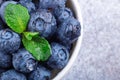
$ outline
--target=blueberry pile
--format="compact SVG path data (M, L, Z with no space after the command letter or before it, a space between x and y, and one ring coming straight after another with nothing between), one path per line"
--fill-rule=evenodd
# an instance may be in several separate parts
M77 40L80 35L81 27L79 21L76 19L75 18L73 13L71 9L67 8L65 4L66 4L67 0L0 0L0 80L49 80L51 79L52 71L58 69L62 69L65 67L69 60L70 55L70 51L72 47L72 44ZM25 30L22 31L26 32L37 32L39 36L39 37L44 38L47 40L50 45L51 52L49 58L45 61L40 60L38 61L35 57L37 54L34 56L30 53L33 53L26 49L28 49L28 47L26 48L22 42L23 33L16 32L15 30L8 26L12 26L8 24L7 23L5 13L6 7L8 4L12 4L17 5L19 4L25 8L26 8L30 16L28 23L26 24L27 26ZM31 39L31 35L28 35L26 36L28 37L26 38ZM35 45L36 49L40 49L37 44L36 47ZM11 21L8 22L14 23L15 20ZM31 49L33 45L30 46ZM19 22L22 24L22 22L18 21ZM38 41L36 38L35 41ZM10 13L8 14L12 14L14 13ZM40 57L37 58L41 58L41 55ZM27 18L24 16L23 16L23 17ZM12 24L13 26L15 25L13 24ZM44 53L47 54L47 52ZM11 15L10 18L11 20Z

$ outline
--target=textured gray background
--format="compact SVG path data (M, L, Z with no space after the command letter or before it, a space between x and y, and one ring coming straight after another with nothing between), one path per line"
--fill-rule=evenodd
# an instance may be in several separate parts
M70 71L65 76L62 80L120 80L120 0L79 0L82 12L84 25L84 33L82 45L80 52L74 64Z

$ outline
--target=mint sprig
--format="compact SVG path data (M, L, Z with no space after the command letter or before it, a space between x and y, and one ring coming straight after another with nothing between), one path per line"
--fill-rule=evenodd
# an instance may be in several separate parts
M41 61L45 61L50 57L51 53L51 49L50 45L47 40L39 36L39 32L24 32L26 29L30 16L27 9L19 4L9 4L6 6L5 13L5 20L8 26L14 31L18 33L22 33L22 40L23 44L27 51L28 50L33 56L33 58L34 56L36 60Z
M35 36L38 36L39 34L39 32L23 32L24 35L26 39L31 40L33 40L31 39Z
M7 5L5 11L5 17L4 15L5 19L5 20L8 26L14 31L18 33L21 33L25 31L27 26L27 24L29 20L30 16L27 9L19 4L11 4L11 3Z
M33 58L34 56L36 60L41 61L45 61L50 57L51 53L51 48L47 40L43 38L38 35L36 34L38 33L27 32L26 34L25 32L22 38L22 41L24 46L33 56Z

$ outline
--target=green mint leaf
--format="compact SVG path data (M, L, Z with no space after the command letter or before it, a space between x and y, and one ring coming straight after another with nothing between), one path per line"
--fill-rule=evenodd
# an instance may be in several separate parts
M23 32L24 35L26 39L31 40L32 40L33 36L38 36L39 34L39 32Z
M19 4L9 4L6 6L5 13L5 17L4 15L5 19L5 20L8 26L14 31L18 33L21 33L25 31L29 20L30 16L27 9Z
M50 57L51 53L51 49L50 45L46 39L39 37L41 36L36 35L30 36L32 37L30 41L29 38L24 37L26 36L26 35L25 33L22 38L22 40L23 44L26 49L27 50L31 53L36 60L41 61L45 61ZM27 35L29 34L31 34L31 32L27 33Z

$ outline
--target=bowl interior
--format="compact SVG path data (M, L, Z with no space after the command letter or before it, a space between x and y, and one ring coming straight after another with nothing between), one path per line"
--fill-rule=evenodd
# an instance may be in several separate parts
M67 0L67 7L71 9L72 10L74 15L76 19L78 19L81 25L81 35L75 43L73 44L72 49L70 52L70 58L68 63L64 69L60 70L55 70L51 73L54 74L52 76L52 80L61 80L61 79L68 71L72 65L77 56L79 52L82 40L83 32L83 25L81 13L80 6L78 0Z

